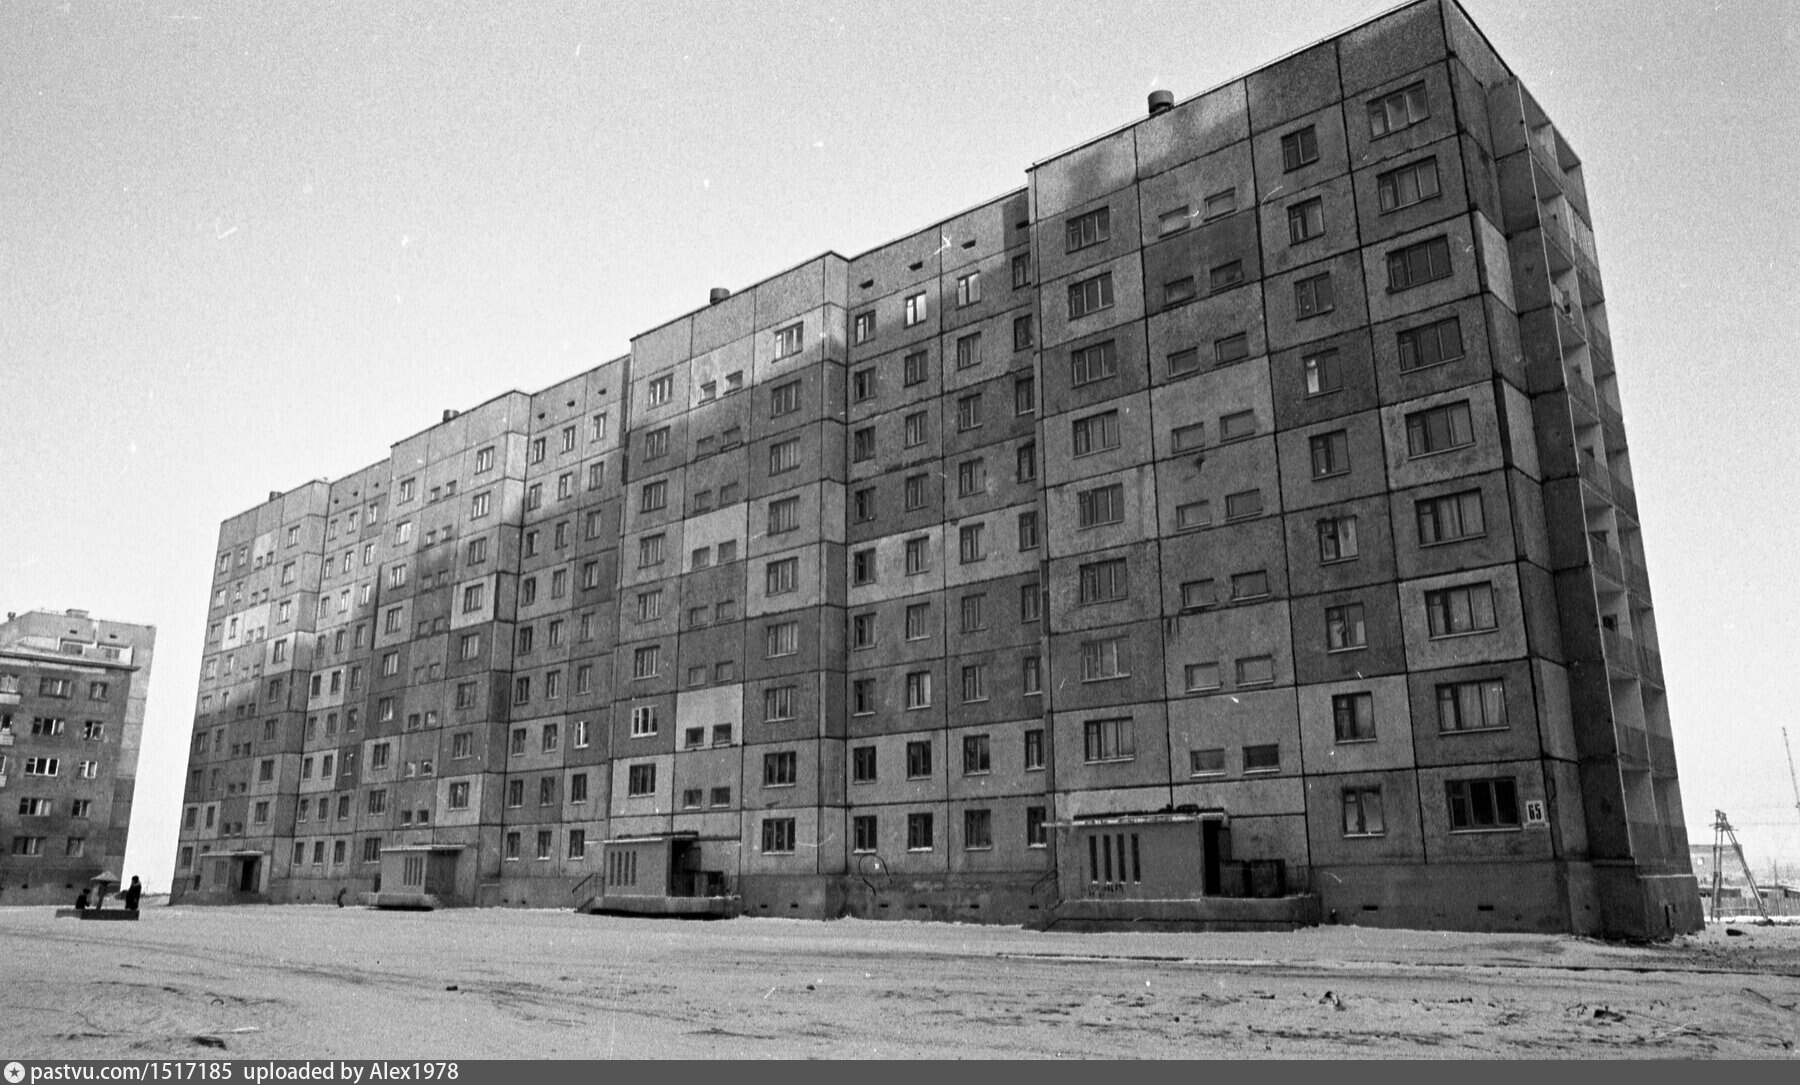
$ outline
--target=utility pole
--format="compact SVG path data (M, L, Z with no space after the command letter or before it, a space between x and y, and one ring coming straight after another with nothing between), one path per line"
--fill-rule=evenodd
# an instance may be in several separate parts
M1784 725L1782 730L1784 746L1790 771L1790 779L1795 795L1795 805L1796 813L1800 815L1800 776L1796 775L1791 749L1788 739L1787 731Z

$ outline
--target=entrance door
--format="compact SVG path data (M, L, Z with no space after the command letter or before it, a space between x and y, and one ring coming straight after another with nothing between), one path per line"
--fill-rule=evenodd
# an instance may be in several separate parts
M1207 896L1218 896L1221 891L1221 845L1220 834L1222 823L1215 820L1206 820L1201 823L1201 833L1203 869L1203 894Z
M238 861L240 868L238 891L246 893L256 893L259 889L258 867L259 859L255 858L245 858Z

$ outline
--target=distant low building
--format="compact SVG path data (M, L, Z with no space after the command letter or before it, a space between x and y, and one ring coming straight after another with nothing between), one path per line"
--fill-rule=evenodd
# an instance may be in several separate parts
M84 611L11 613L0 627L0 904L68 903L99 873L130 877L123 869L155 632L151 626L93 619Z

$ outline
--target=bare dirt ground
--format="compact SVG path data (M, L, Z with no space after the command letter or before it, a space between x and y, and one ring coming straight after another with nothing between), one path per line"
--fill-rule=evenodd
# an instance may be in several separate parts
M49 908L0 908L0 1058L482 1058L1315 1057L1794 1058L1800 1038L1800 926L1766 928L1740 924L1658 946L1626 946L1565 937L1453 934L1329 927L1284 934L1071 934L908 922L747 919L710 923L592 917L563 912L501 910L395 913L313 906L149 909L138 924L56 920Z

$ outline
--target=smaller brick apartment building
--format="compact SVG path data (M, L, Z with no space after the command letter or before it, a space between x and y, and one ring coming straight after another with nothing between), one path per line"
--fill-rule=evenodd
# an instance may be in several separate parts
M122 870L134 794L136 771L155 636L155 627L90 618L85 610L9 614L0 628L0 904L70 904L93 877L106 871L129 882L130 873Z

